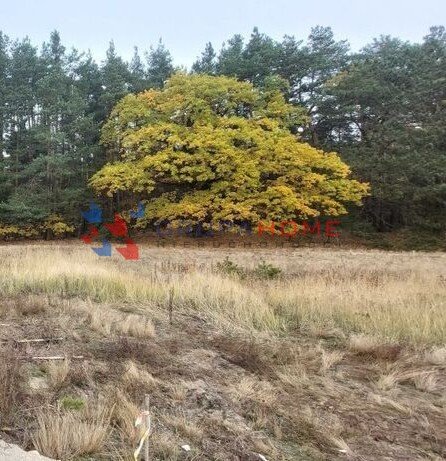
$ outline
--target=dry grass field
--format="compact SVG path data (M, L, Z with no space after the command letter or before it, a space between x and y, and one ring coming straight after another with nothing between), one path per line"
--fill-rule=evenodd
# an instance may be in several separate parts
M0 342L0 437L60 460L131 460L139 436L133 427L146 395L150 396L152 424L150 447L152 460L282 461L287 460L446 460L446 253L404 253L321 248L301 249L156 248L144 245L139 261L126 261L118 255L103 259L81 244L0 245ZM65 357L60 360L44 359L52 356ZM187 453L181 446L187 444L192 448Z

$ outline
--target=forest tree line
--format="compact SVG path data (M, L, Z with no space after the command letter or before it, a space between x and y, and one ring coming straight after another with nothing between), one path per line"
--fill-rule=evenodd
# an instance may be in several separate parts
M276 41L254 28L248 40L237 34L226 42L218 52L209 42L190 70L176 67L170 53L160 41L156 47L141 55L136 47L130 63L122 59L111 42L104 61L99 64L87 53L65 49L57 32L52 33L48 42L37 48L28 39L12 40L0 33L0 225L35 225L57 214L69 224L79 225L80 211L92 194L87 181L110 159L100 143L101 128L117 102L129 93L137 93L150 88L162 88L166 80L176 72L229 76L251 83L260 90L280 89L288 102L304 109L305 122L293 127L293 132L314 147L339 153L357 179L370 184L371 192L360 209L352 210L355 221L367 228L382 232L404 229L444 232L446 221L446 35L444 27L433 27L421 43L410 43L386 36L375 40L357 53L351 53L348 42L336 40L331 29L317 26L304 41L286 35L282 41Z

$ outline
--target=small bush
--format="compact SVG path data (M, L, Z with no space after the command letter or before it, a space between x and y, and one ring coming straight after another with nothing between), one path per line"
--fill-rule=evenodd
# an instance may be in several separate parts
M53 236L58 237L65 236L73 233L75 229L74 226L68 224L64 222L62 218L58 215L51 215L46 219L41 227L43 232L49 231Z
M281 274L282 272L280 268L276 267L271 264L267 263L263 260L262 260L253 271L253 275L258 278L265 279L274 279L278 278Z
M15 240L35 238L50 236L58 238L61 237L65 237L74 233L75 227L66 223L59 215L51 215L42 222L31 225L9 225L4 223L0 223L0 240Z
M16 226L12 225L0 224L0 240L12 240L24 238L31 238L38 237L40 233L36 229L29 226Z
M263 260L252 270L248 270L240 266L229 259L227 256L223 261L217 263L217 268L218 272L226 275L235 276L243 279L249 276L254 278L265 279L275 279L279 277L282 272L280 268L276 267L271 264L267 263Z
M222 273L227 275L236 276L242 278L246 277L246 270L241 267L229 259L229 257L226 257L222 262L218 262L217 265L217 270Z

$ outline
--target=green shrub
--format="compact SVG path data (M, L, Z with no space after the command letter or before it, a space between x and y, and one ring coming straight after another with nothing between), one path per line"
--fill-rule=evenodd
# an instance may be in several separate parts
M227 275L236 276L243 278L246 276L246 270L235 263L228 258L230 257L226 257L222 262L218 262L217 265L217 270L222 273Z
M265 279L274 279L278 278L281 274L282 272L280 268L276 267L271 264L267 263L263 260L262 260L253 271L253 275L258 278Z

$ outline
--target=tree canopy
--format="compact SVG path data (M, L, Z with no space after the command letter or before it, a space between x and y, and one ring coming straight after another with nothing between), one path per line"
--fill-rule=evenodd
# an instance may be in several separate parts
M135 95L128 95L116 105L102 131L102 143L120 160L106 165L91 178L90 183L96 192L111 195L118 193L147 199L145 223L200 224L215 226L221 221L257 223L261 219L281 220L305 219L322 215L336 216L346 213L347 203L359 203L366 194L367 186L351 178L349 168L336 153L326 153L300 141L289 129L306 121L302 110L287 103L279 89L257 90L252 84L227 77L176 74L167 83L163 90L151 90Z
M201 124L217 125L212 116L242 118L250 131L260 116L280 125L277 130L302 145L306 142L317 150L336 153L352 170L352 178L371 185L360 209L341 202L348 209L350 218L344 219L342 224L373 238L373 232L406 231L421 243L429 236L441 245L446 227L446 84L446 34L443 26L433 27L420 43L410 43L391 37L379 37L357 53L350 52L347 41L337 41L330 27L314 27L306 40L287 35L278 42L255 28L247 39L238 34L226 41L219 50L209 41L189 72L206 80L206 75L233 77L243 85L243 104L227 116L224 101L210 111L208 100L189 98L186 114L202 115ZM122 146L106 142L113 134L110 115L119 101L128 94L127 107L138 107L146 114L134 122L151 124L170 123L187 131L197 133L198 123L193 117L181 122L173 107L192 91L190 80L183 91L173 86L177 76L165 87L170 76L178 70L169 51L161 40L147 51L135 49L129 63L121 57L111 41L104 61L96 63L90 54L67 48L57 32L53 32L45 44L37 48L29 39L13 40L0 32L0 226L28 226L38 228L58 214L68 225L82 226L79 211L92 197L87 180L108 162L119 161L126 169L130 160L122 156ZM121 200L136 197L125 184L103 201L109 214L122 209ZM137 193L151 199L178 188L178 184L162 185L163 178L152 191L145 190ZM142 103L144 96L134 96L147 90L159 107L148 110ZM202 193L219 176L205 182L188 183ZM252 156L254 149L247 147L245 156ZM125 111L116 109L120 119ZM128 116L132 123L132 108Z

